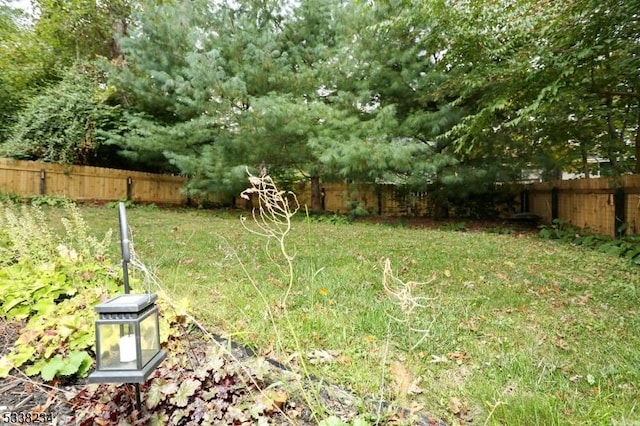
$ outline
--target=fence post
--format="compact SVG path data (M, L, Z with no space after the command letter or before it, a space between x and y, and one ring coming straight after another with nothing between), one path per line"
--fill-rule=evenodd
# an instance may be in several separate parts
M43 169L41 169L40 172L40 178L39 187L40 195L43 196L46 194L46 171Z
M525 190L521 191L520 198L520 212L522 213L529 212L530 206L529 190Z
M552 220L558 219L559 217L559 190L557 187L553 187L551 191L551 212Z
M614 206L615 210L614 219L614 235L617 237L621 237L626 234L626 230L623 226L626 222L626 196L625 191L623 187L618 187L614 193Z
M382 216L383 206L383 192L382 187L380 184L376 184L377 205L377 212L378 216Z
M131 177L127 177L126 196L126 200L129 201L131 200L132 194L132 179Z

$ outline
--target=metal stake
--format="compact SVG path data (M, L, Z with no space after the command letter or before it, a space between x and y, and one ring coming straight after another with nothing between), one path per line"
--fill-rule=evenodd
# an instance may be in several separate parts
M121 242L122 262L124 286L125 294L129 294L130 292L128 270L128 264L130 260L130 253L128 231L128 227L125 204L123 202L119 202L118 206L119 212L119 216L120 234Z
M142 410L141 396L140 385L139 383L135 383L136 403L138 411L141 412Z

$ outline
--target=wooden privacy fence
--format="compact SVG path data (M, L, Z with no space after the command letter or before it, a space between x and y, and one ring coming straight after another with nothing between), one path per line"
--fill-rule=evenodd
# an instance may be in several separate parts
M597 178L548 182L525 185L521 197L521 210L531 212L540 216L544 222L550 223L555 219L560 219L582 228L588 228L598 234L614 236L618 234L620 229L626 227L626 232L636 234L640 233L640 175L631 175L612 178Z
M420 192L402 193L395 185L385 184L381 185L337 182L326 182L321 185L323 211L343 214L352 212L357 206L365 210L368 214L386 216L426 216L428 212L427 192ZM311 190L309 182L300 182L295 189L300 205L311 206Z
M121 199L128 199L136 202L179 205L186 203L186 197L182 191L186 181L184 177L113 169L73 165L64 165L41 162L15 160L0 158L0 191L21 196L54 195L81 201L113 201Z
M184 177L78 165L64 165L33 161L25 161L0 158L0 191L25 197L44 195L52 195L70 198L79 201L113 201L121 199L128 199L136 202L178 205L187 203L187 196L182 192L187 180ZM400 193L394 185L351 184L339 183L323 183L323 209L328 212L349 213L358 205L370 214L388 216L423 216L427 214L427 192ZM309 182L300 182L294 186L301 205L310 205L311 191ZM235 204L240 207L246 207L244 201L238 197ZM209 201L216 205L222 204L215 196Z

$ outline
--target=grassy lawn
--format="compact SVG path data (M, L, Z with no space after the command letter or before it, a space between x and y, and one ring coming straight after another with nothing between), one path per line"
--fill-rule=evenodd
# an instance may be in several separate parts
M297 357L318 361L311 366L313 374L373 398L383 398L426 411L451 423L544 425L567 424L638 424L640 417L637 405L640 382L640 281L637 267L623 260L592 251L528 237L471 232L452 232L363 224L310 223L302 214L296 220L288 242L289 252L294 254L294 286L285 312L280 302L288 279L282 273L283 259L273 247L265 248L265 240L242 229L238 213L216 213L208 211L137 208L127 210L138 255L158 276L172 296L188 299L194 313L211 329L252 347L258 352L294 364ZM399 281L417 283L410 288L421 304L404 311L383 286L384 260L388 258ZM83 206L82 213L97 235L109 228L117 229L117 210ZM277 343L269 309L284 342ZM120 255L115 233L112 242L114 259ZM393 289L407 291L397 280ZM256 291L249 278L256 282L263 296Z

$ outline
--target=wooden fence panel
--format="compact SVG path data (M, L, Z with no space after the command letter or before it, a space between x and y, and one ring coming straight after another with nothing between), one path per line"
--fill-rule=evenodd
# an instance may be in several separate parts
M128 181L131 200L138 202L164 204L182 204L186 202L186 196L181 192L186 182L184 177L86 166L75 166L38 162L0 159L0 190L25 197L41 195L41 188L47 194L66 197L80 201L112 201L127 198ZM41 187L42 182L41 175L44 175L44 188Z
M640 231L640 177L635 175L618 178L599 178L559 181L540 183L526 185L524 189L529 191L529 210L541 217L543 222L549 223L552 221L553 203L552 191L556 188L558 195L558 218L567 221L580 228L587 228L592 231L599 234L614 236L621 221L626 222L628 226L628 232L636 234ZM616 218L616 193L619 189L624 191L624 204L623 217Z

